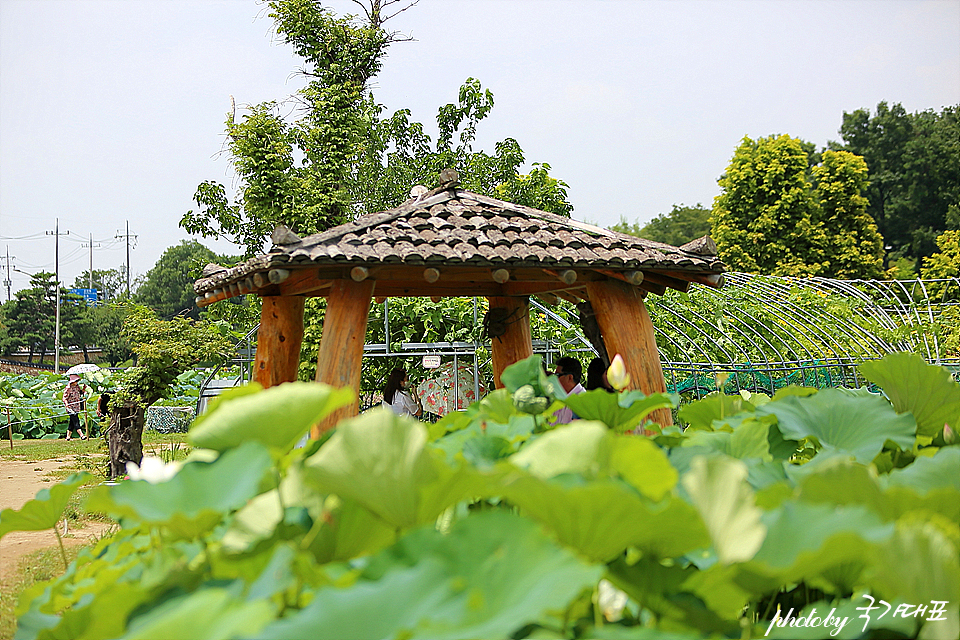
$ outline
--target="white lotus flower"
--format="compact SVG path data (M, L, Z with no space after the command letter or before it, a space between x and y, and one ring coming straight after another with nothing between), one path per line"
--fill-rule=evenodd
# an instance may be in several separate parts
M131 480L145 480L152 484L156 484L168 481L177 473L182 465L182 462L173 462L165 463L159 458L151 456L144 456L139 466L130 460L126 464L127 474Z
M629 385L631 379L629 374L626 370L624 362L619 353L613 359L610 366L607 371L607 381L616 391L621 391Z

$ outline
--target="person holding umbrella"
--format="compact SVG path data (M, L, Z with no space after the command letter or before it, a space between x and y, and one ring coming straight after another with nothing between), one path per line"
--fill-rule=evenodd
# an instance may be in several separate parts
M66 440L71 440L71 431L76 430L82 441L87 439L81 428L79 413L84 409L85 391L79 384L80 376L77 374L70 374L68 384L62 395L62 400L66 409L69 418L69 422L66 434Z

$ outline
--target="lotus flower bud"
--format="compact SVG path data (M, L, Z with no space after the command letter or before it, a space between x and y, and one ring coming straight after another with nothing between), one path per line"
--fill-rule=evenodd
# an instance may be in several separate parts
M943 436L944 442L947 444L951 444L956 441L957 436L955 432L951 428L949 424L945 423L944 425Z
M616 391L621 391L629 385L631 379L629 374L626 370L624 362L621 356L618 353L613 359L610 366L607 371L607 381Z

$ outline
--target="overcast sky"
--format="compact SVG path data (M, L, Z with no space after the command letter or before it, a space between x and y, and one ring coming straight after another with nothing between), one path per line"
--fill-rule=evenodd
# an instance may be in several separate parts
M408 107L416 120L432 125L438 106L455 100L462 81L473 76L494 92L496 107L480 127L477 147L490 151L497 140L516 137L530 162L549 162L552 175L567 182L575 217L607 227L621 219L644 222L678 204L710 206L718 191L717 183L741 138L784 133L822 145L837 139L843 113L895 101L911 112L960 104L960 0L759 0L755 1L705 0L424 0L388 24L417 41L393 45L374 84L375 96L389 111ZM233 193L237 187L222 149L225 116L233 94L239 106L287 97L303 84L292 72L300 66L288 47L277 42L263 4L252 0L0 0L0 271L5 279L7 246L14 267L28 273L54 269L54 227L59 222L61 281L69 286L88 265L91 233L94 269L117 268L126 261L125 223L136 237L130 257L134 276L147 272L167 248L189 237L177 226L199 182L217 179ZM28 285L29 276L13 271L13 291ZM341 12L355 10L348 0L323 3ZM201 240L217 252L231 252L229 244Z

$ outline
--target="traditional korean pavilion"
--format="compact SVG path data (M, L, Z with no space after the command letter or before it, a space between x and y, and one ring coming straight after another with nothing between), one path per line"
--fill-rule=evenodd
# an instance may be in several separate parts
M499 387L502 369L532 354L529 295L554 303L559 298L573 302L589 302L608 354L623 356L634 387L648 394L666 390L652 324L642 299L649 293L663 294L666 287L686 291L692 282L721 287L723 268L710 237L701 238L679 248L603 229L557 215L459 189L455 172L444 171L449 180L436 190L414 187L410 199L395 209L362 216L351 222L301 239L282 226L273 231L271 251L229 269L210 264L195 285L199 307L246 293L260 295L263 303L254 375L265 388L296 379L303 332L304 301L309 295L328 298L318 358L316 381L359 391L361 364L369 308L372 298L418 296L435 298L485 296L490 304L486 324L491 341L494 382ZM358 411L357 402L335 413L314 429L314 437ZM663 424L671 424L669 409L652 416Z

